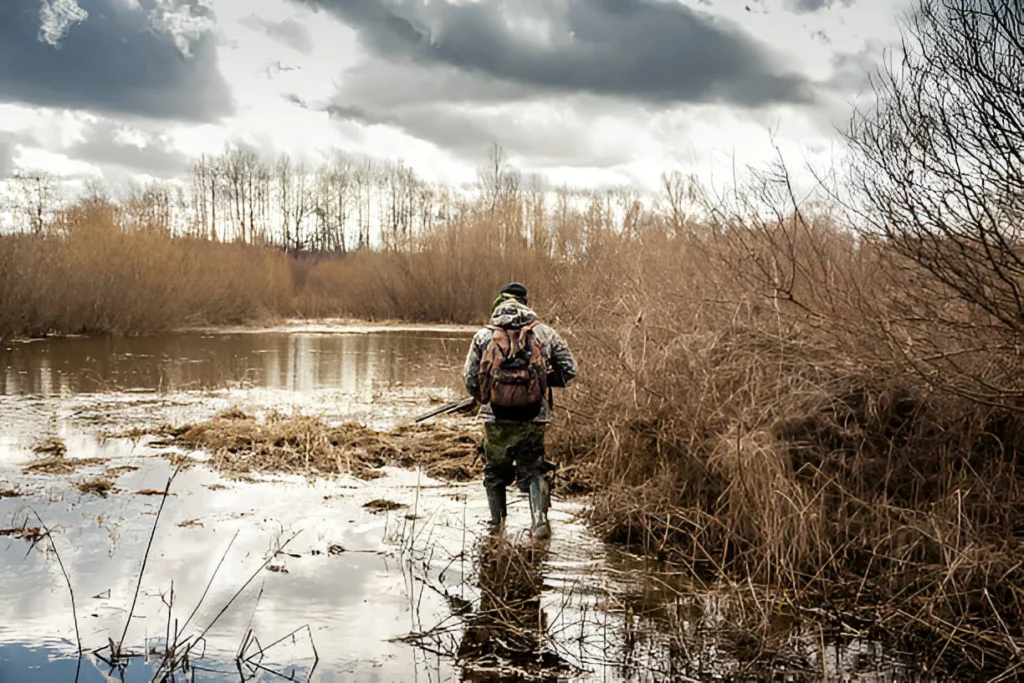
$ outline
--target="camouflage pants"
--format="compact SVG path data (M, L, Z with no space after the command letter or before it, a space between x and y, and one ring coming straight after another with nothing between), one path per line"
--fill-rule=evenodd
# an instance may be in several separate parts
M484 471L483 485L486 489L505 488L515 480L519 490L525 493L529 492L530 482L534 477L543 475L546 471L545 454L545 434L546 424L529 422L492 422L484 424L484 436L483 449Z

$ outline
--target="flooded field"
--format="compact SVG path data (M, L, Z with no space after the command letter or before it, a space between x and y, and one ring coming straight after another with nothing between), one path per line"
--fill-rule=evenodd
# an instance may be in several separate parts
M885 651L855 632L836 637L817 628L796 628L792 616L779 609L779 651L769 659L744 651L736 624L746 618L725 592L694 586L684 572L655 566L598 542L579 517L587 501L554 494L552 541L535 547L526 532L530 512L525 497L511 493L507 541L485 537L487 506L480 482L433 479L421 467L380 466L381 477L266 475L228 477L201 462L211 454L185 451L145 432L155 427L194 424L231 408L262 418L270 413L316 415L329 424L356 422L378 430L399 427L440 401L456 398L461 365L472 329L347 327L327 324L253 330L187 332L148 339L53 339L7 344L0 357L0 681L204 680L420 681L521 679L602 680L913 680L904 655ZM61 467L31 469L45 443ZM475 434L467 418L450 419Z

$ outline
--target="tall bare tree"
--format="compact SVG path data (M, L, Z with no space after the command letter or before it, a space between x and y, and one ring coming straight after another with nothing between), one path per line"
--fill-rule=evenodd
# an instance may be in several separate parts
M223 165L220 159L216 157L209 157L204 154L193 164L192 183L193 204L194 210L200 214L197 223L201 226L202 236L214 241L218 240L217 217L218 204L222 201L221 187L222 183L222 169Z
M20 211L29 230L34 234L40 235L45 231L49 221L59 207L61 186L57 177L50 173L40 169L27 169L18 171L13 175L13 180L18 190L18 202Z
M903 22L902 59L883 68L875 82L876 105L856 115L847 135L853 152L852 178L859 192L856 200L869 208L859 215L868 237L881 239L899 255L890 264L897 276L916 285L890 304L899 312L885 321L894 343L928 379L978 401L1024 410L1024 368L1020 351L1024 338L1024 81L1024 9L1019 0L919 0Z

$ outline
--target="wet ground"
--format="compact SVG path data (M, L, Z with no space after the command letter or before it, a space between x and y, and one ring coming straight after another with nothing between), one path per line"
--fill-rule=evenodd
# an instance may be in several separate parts
M533 547L526 532L529 503L517 493L510 493L510 546L483 543L486 502L479 482L455 483L433 480L416 470L389 468L381 479L262 477L247 481L226 479L201 465L180 471L169 484L174 459L147 439L109 438L130 428L197 422L233 406L257 415L272 411L318 414L330 422L355 420L379 429L401 424L443 400L457 399L458 373L472 329L359 327L318 324L274 329L188 332L147 339L54 339L8 344L0 358L0 681L149 681L174 668L179 680L435 681L508 679L515 665L522 673L573 680L708 680L742 669L742 657L715 638L727 610L708 593L687 594L685 578L601 544L577 517L586 501L556 498L552 514L555 535L548 545ZM892 657L858 638L820 654L820 632L796 640L794 671L824 671L846 680L898 680ZM22 467L38 458L32 448L51 437L64 442L67 460L96 459L68 474L24 474ZM77 485L108 472L114 489L83 494ZM651 600L669 627L659 632L640 623ZM804 680L795 674L779 673L779 680Z

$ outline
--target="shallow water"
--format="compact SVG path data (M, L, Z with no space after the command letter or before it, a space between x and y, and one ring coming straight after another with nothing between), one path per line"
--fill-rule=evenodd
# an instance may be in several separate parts
M203 635L192 663L194 680L351 680L396 681L493 680L494 671L462 669L454 656L481 610L481 539L488 508L479 482L456 484L432 480L417 472L388 468L386 477L368 482L343 477L313 482L291 476L234 482L200 465L178 473L166 498L137 492L165 489L172 466L148 441L104 437L132 427L197 422L233 405L257 414L273 411L316 413L331 421L356 420L375 427L389 427L456 395L454 391L471 328L383 329L322 324L263 330L182 333L147 339L55 339L13 344L0 352L0 490L16 488L21 496L0 499L0 529L40 525L35 515L51 528L54 545L0 535L0 681L150 681L158 671L165 644ZM681 578L645 567L642 561L601 544L576 517L584 503L557 497L551 515L556 534L540 555L535 585L537 618L547 622L541 647L570 680L711 680L713 674L737 670L737 660L714 637L719 611L707 595L682 602L682 589L665 590L657 601L673 605L682 627L699 630L683 653L669 634L640 630L637 614L624 607L629 596L677 585ZM891 659L868 642L830 649L823 665L812 641L805 664L856 680L895 680ZM68 458L107 458L68 475L23 475L34 445L52 435L64 439ZM527 544L528 502L511 491L509 536ZM114 490L105 497L80 493L75 484L118 467ZM136 654L123 672L111 672L103 646L122 637L126 649ZM395 501L401 508L376 514L363 506L374 498ZM63 562L75 596L73 605L59 562ZM78 636L87 655L78 658Z

